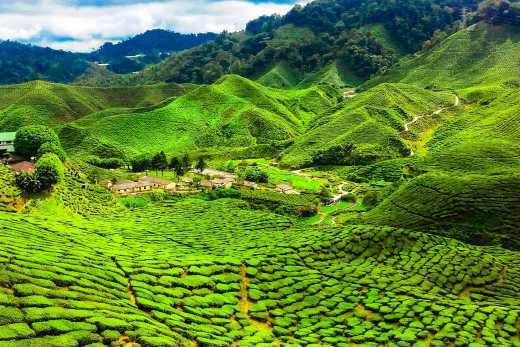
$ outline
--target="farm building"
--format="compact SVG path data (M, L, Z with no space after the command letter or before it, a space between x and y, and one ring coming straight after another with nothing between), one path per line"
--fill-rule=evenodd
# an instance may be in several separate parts
M153 177L146 176L136 181L125 180L117 182L116 184L108 183L107 186L112 192L123 195L134 194L142 193L151 191L155 189L163 189L173 191L176 189L176 184L173 182Z
M149 176L145 176L140 179L139 182L151 184L153 188L158 188L168 190L175 190L177 184L171 181L158 178Z
M4 133L0 133L0 150L7 150L8 153L13 153L14 151L14 142L16 134L15 132L2 132Z

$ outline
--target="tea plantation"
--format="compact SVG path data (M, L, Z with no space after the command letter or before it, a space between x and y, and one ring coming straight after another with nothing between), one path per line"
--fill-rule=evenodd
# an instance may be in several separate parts
M436 236L386 227L354 226L316 228L300 226L290 219L267 212L251 210L242 202L236 200L161 202L150 208L126 211L103 217L77 218L58 217L52 214L24 215L0 214L2 229L0 248L0 346L265 346L280 345L365 346L506 346L519 345L519 315L520 257L515 253L498 248L483 248Z

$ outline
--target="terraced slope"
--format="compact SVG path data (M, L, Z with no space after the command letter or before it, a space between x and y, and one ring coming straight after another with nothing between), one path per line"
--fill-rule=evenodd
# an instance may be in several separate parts
M14 176L8 167L0 163L0 211L9 211L16 212L23 205L21 197L21 192L14 185Z
M128 155L164 150L168 152L180 152L202 148L217 147L221 148L234 147L244 147L294 138L304 130L307 122L335 104L337 96L317 87L313 87L303 90L285 91L268 88L239 76L229 75L210 86L202 86L168 104L146 111L97 113L84 117L62 131L62 139L70 133L80 134L73 137L74 143L65 138L63 142L71 152L78 153L89 150L92 142L100 142L116 147Z
M417 178L402 187L385 202L366 216L365 220L375 224L412 228L439 233L474 243L493 244L500 244L510 248L520 249L520 239L517 231L520 226L520 204L518 186L520 163L520 131L518 118L520 94L518 90L506 88L494 88L492 93L484 93L480 90L469 95L468 100L472 103L467 106L465 111L447 120L434 131L429 140L425 142L426 155L417 166L420 170L432 173Z
M310 124L307 131L294 142L296 143L283 153L282 162L293 166L309 165L313 155L319 151L325 151L337 145L354 144L359 152L358 164L369 159L373 160L389 159L409 155L410 151L409 147L399 134L405 130L405 124L419 115L428 115L442 109L448 108L454 104L455 96L448 93L436 93L406 84L382 84L352 99L346 101L333 112L325 116L317 118Z
M113 107L143 107L157 104L165 100L182 94L190 89L190 85L162 84L147 86L120 88L94 88L64 85L40 81L35 81L23 84L3 86L0 87L0 129L7 130L15 130L22 126L30 124L42 124L53 126L76 119L88 114Z
M499 85L505 83L518 83L518 76L520 76L520 31L518 27L502 26L494 26L483 23L478 23L454 34L431 50L426 51L418 55L403 59L398 65L385 74L367 82L364 87L368 88L383 82L398 82L409 83L427 87L455 88L460 89L480 85Z
M290 68L285 62L276 64L273 68L256 80L266 86L277 88L305 88L314 85L331 85L337 88L352 87L360 84L362 80L338 62L334 62L320 70L312 73L303 73Z
M519 255L500 249L478 248L455 241L416 232L388 228L356 226L315 229L294 227L285 217L247 209L242 202L222 200L210 203L197 200L173 203L101 218L91 217L88 221L49 216L0 214L0 306L0 346L121 346L134 341L142 346L207 345L220 346L341 344L391 345L464 345L475 343L485 346L509 346L518 344L520 267Z

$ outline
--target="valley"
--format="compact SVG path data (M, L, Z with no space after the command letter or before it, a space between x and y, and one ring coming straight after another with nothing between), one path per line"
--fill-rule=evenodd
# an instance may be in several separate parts
M0 86L0 347L36 347L355 346L462 346L477 347L520 346L520 43L518 2L421 0L415 4L377 4L373 0L351 1L325 0L297 6L284 16L265 16L250 22L244 32L200 36L201 43L131 74L90 75L88 80L66 84L40 80ZM406 19L396 15L396 8L406 7L413 15Z

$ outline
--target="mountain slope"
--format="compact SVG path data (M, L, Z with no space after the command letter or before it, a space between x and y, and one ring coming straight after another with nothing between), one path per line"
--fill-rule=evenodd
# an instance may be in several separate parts
M116 88L96 88L73 86L40 81L35 81L17 85L0 86L0 129L4 131L10 131L29 124L41 124L53 126L73 120L91 113L113 107L145 107L160 103L164 100L184 93L190 89L190 85L162 84L138 87Z
M80 143L64 140L65 144L74 147L74 152L86 151L92 138L120 149L128 155L165 150L163 151L180 153L201 148L217 147L245 147L277 141L282 141L294 138L303 131L307 122L334 104L337 95L329 95L322 89L314 87L303 90L285 91L267 88L241 77L231 75L224 77L213 85L200 87L159 108L144 112L138 110L129 113L107 112L92 114L72 123L62 131L63 135L74 130L82 133L85 140Z
M313 163L313 156L321 152L335 151L336 146L354 145L356 149L352 154L352 158L342 158L346 164L359 164L404 156L410 154L410 149L399 134L404 130L405 123L416 116L432 113L439 109L453 106L454 96L447 93L436 93L412 86L403 84L382 84L345 102L333 112L325 116L315 119L304 134L296 140L294 145L287 149L283 154L282 162L292 166L308 165Z
M174 54L164 61L136 75L113 77L113 84L171 82L212 83L223 75L232 73L253 79L259 78L281 63L285 63L299 75L314 74L337 62L349 70L356 80L365 80L378 71L388 69L401 55L415 52L437 31L453 31L466 16L464 14L475 10L480 0L428 0L383 2L372 0L348 1L325 0L311 2L304 7L297 5L285 17L273 16L261 17L249 24L245 32L220 35L216 40L179 54ZM281 86L280 81L270 85Z
M90 60L108 64L108 70L118 73L128 73L141 70L147 65L157 63L165 58L171 53L189 49L215 39L219 35L212 33L188 34L182 34L166 30L157 29L150 30L115 44L107 43L95 51L85 56Z
M20 83L32 80L46 80L64 83L70 82L85 72L90 64L87 61L72 53L28 45L15 42L5 41L0 41L0 84L7 84Z
M420 55L404 59L395 67L385 74L377 77L366 83L364 87L369 88L383 82L399 82L410 83L431 88L436 87L461 89L476 86L490 85L495 86L506 83L518 86L520 73L520 28L511 26L496 26L481 22L454 34L439 44L431 50L424 51Z

